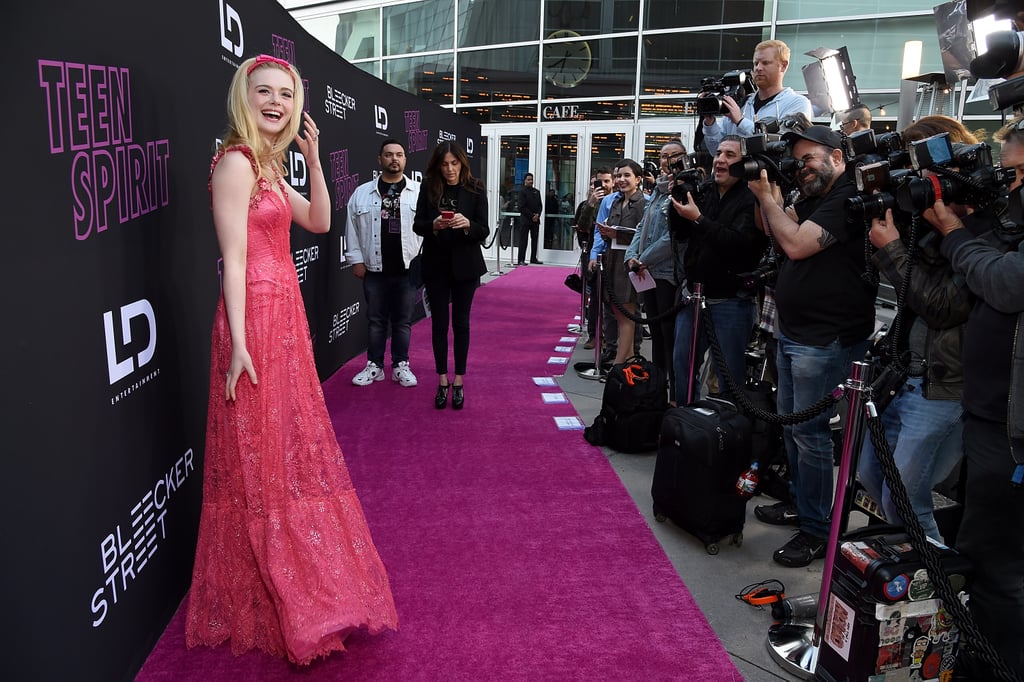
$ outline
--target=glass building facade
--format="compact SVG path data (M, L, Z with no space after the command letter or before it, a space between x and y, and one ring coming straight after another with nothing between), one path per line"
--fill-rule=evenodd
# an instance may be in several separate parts
M718 79L728 71L749 69L755 45L765 39L781 39L793 51L784 84L799 92L807 92L800 68L817 60L806 52L820 48L847 48L861 102L872 109L875 130L893 129L896 125L904 42L919 39L924 45L920 74L943 72L932 0L907 0L897 3L867 0L848 6L822 0L539 0L349 0L339 1L279 0L306 30L353 64L392 85L481 123L488 146L489 186L499 208L495 220L514 219L516 189L527 169L538 176L538 186L559 198L546 213L560 218L545 225L544 248L555 253L571 250L569 224L577 198L585 195L591 170L625 156L650 160L668 137L679 136L690 146L696 122L693 105L705 78ZM986 101L966 104L962 116L968 128L987 134L998 128L1000 117ZM920 112L959 115L951 99Z

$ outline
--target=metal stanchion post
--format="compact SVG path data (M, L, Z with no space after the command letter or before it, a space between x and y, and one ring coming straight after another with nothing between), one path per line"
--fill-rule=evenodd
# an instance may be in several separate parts
M505 274L502 270L501 263L501 254L502 250L500 234L501 228L501 221L499 221L496 232L492 242L496 247L496 260L497 270L493 272L488 274L496 277Z
M598 254L596 262L596 270L591 295L595 308L595 327L594 362L592 367L587 363L577 363L575 368L579 377L592 380L600 380L602 376L601 365L602 325L602 308L603 304L602 293L603 254Z
M694 283L693 292L689 295L690 302L694 305L692 334L690 351L689 356L689 375L687 379L686 404L693 403L693 398L694 375L696 368L696 352L700 336L700 324L701 316L705 300L702 291L702 283Z
M839 539L846 532L860 450L863 443L865 422L865 404L870 397L870 365L864 362L853 362L850 378L845 385L848 401L846 428L836 488L832 519L815 619L794 618L773 624L768 630L767 643L771 656L788 672L804 679L814 678L823 633L825 616Z

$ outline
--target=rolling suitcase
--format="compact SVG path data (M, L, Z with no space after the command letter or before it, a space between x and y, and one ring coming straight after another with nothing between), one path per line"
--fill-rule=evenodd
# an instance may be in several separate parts
M663 419L652 487L653 509L656 520L663 521L666 517L703 542L708 554L717 554L723 537L738 546L742 543L746 499L738 494L735 488L738 478L751 464L751 421L729 402L715 399L697 401L686 406L667 410Z
M934 590L917 552L911 547L905 533L876 534L842 542L836 555L816 671L817 679L832 681L876 680L949 680L959 648L959 632ZM970 576L971 566L966 557L941 545L938 549L943 569L955 591L964 590Z

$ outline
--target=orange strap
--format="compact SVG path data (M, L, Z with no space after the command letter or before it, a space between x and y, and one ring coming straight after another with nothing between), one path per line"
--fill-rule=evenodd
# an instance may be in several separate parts
M640 364L634 364L624 367L623 372L627 385L634 386L636 381L645 381L649 379L649 374Z

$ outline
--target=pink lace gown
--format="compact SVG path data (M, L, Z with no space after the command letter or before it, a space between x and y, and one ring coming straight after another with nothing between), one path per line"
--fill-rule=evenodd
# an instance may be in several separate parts
M237 383L237 402L225 401L224 386L231 355L231 342L223 295L217 307L212 335L211 374L201 516L186 624L186 645L218 645L229 640L236 655L255 648L301 664L342 649L347 632L364 626L373 635L399 625L386 573L373 542L331 424L315 369L307 320L290 251L291 208L264 179L248 207L245 334L259 384L253 386L244 373ZM235 148L244 153L256 166L249 148ZM223 151L214 158L211 170L223 156Z

